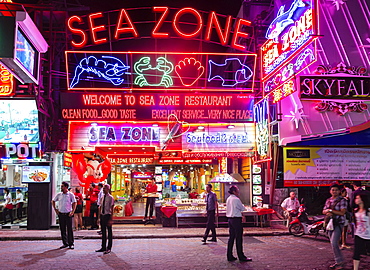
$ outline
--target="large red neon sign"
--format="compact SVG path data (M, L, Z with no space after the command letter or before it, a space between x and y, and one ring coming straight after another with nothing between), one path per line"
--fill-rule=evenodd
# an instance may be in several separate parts
M223 30L219 19L224 16L217 14L213 11L209 13L208 20L209 21L205 22L201 13L196 9L188 7L183 8L176 11L172 18L168 18L171 14L169 7L160 7L156 6L152 8L152 13L160 14L158 20L153 22L154 26L152 27L151 36L154 38L171 38L171 33L162 31L162 26L170 20L172 25L173 35L188 39L194 38L200 35L204 27L205 29L205 40L210 41L212 30L214 28L219 38L218 43L226 47L231 34L232 16L227 16ZM122 34L126 34L134 38L141 37L135 26L135 22L131 18L127 9L121 9L115 27L113 38L110 40L108 32L109 25L108 18L105 24L97 24L94 19L106 19L110 14L100 12L87 15L87 20L80 16L73 16L68 19L67 24L68 29L76 36L71 41L71 45L76 48L82 48L89 43L87 32L91 32L91 40L92 44L102 44L111 41L119 40ZM250 27L252 22L239 18L235 18L235 27L232 36L232 41L229 46L235 49L245 51L246 47L241 40L247 38L249 34L243 31L245 26ZM189 22L181 22L183 15L192 16L192 24L196 26L189 32L181 27ZM97 40L96 33L101 32L101 38ZM120 27L125 23L129 27Z

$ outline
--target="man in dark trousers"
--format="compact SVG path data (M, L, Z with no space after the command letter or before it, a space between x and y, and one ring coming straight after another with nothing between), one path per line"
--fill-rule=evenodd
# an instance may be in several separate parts
M109 193L110 189L110 185L106 184L103 187L103 196L101 197L99 209L100 217L100 222L102 234L102 244L101 249L95 251L98 252L104 252L104 254L107 254L111 252L112 244L112 220L114 204L114 200L113 196ZM108 246L107 243L107 230L108 232Z
M217 211L217 216L218 214L218 206L216 193L212 192L212 187L211 183L206 185L206 190L207 194L205 200L206 203L207 219L206 229L202 242L206 242L210 231L212 232L212 237L209 241L213 242L217 242L215 225L215 221L216 209Z
M242 211L246 209L239 198L239 188L233 184L228 191L230 195L227 199L226 204L226 215L228 218L229 232L229 236L227 252L227 257L228 261L234 261L238 259L233 256L233 250L234 242L236 239L236 244L237 254L240 261L244 262L248 261L252 261L252 259L245 256L243 250L243 236L242 215Z
M97 221L99 217L98 214L98 199L100 190L96 187L95 183L91 183L92 191L90 197L90 216L91 228L88 230L94 230L98 229L98 226Z
M152 219L153 214L154 210L155 200L156 199L154 196L157 192L157 186L155 183L154 178L152 178L150 183L148 184L146 188L146 192L148 195L148 197L146 199L146 204L144 220L142 221L146 221L148 214L148 208L150 208L149 211L149 219ZM149 197L152 196L154 197Z
M74 249L74 241L72 225L72 218L74 214L76 207L76 202L75 195L68 191L69 184L66 182L62 182L61 187L61 192L56 195L52 202L52 206L59 218L59 222L62 240L63 244L60 248L64 248L69 247L69 249ZM56 202L58 202L58 207L56 207Z

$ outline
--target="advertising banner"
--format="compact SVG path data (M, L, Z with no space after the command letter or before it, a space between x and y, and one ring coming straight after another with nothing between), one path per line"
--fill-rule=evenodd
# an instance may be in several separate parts
M167 121L170 115L175 115L178 120L189 122L196 122L203 121L208 122L231 121L236 122L241 121L246 122L253 122L253 112L254 96L251 94L187 94L180 93L170 94L149 93L143 94L101 93L61 93L61 118L67 120L120 120L135 121L139 120L148 121Z
M370 179L370 149L362 148L325 148L313 147L309 148L301 147L285 147L283 152L284 156L284 186L306 186L329 185L336 181L350 181L357 180L366 181Z

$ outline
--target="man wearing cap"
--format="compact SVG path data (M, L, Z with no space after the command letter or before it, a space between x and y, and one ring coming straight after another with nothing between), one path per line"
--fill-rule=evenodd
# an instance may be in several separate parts
M102 244L100 249L95 251L98 252L104 252L104 254L107 254L111 252L112 244L112 219L114 204L114 200L113 196L109 193L110 189L110 185L106 183L103 187L103 195L101 198L99 209L100 216L100 220L102 235ZM108 246L107 243L107 229L108 231Z

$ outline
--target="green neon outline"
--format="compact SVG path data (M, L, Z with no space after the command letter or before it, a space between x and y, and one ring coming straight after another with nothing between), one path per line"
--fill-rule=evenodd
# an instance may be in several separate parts
M134 69L135 73L139 76L137 76L134 81L134 84L140 86L140 87L147 86L164 86L167 88L173 85L173 80L171 76L169 75L174 69L174 68L173 64L164 57L160 57L156 59L157 66L153 67L150 63L151 58L147 56L140 58L134 65ZM162 74L161 80L159 84L149 84L147 81L143 72L147 71L148 70L157 70L164 73Z

